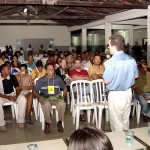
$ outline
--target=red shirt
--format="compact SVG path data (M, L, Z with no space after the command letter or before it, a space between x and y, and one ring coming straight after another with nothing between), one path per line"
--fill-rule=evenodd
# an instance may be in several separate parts
M79 73L76 69L72 69L74 70L71 70L69 75L71 78L76 75L77 76L84 77L88 76L88 72L85 70L81 70Z

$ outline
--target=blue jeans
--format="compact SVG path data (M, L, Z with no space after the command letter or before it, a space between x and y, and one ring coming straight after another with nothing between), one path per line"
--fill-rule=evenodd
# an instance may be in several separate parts
M146 101L144 97L140 95L135 92L134 91L134 95L137 100L138 100L140 105L141 105L142 109L142 113L145 114L150 118L150 108L148 108L148 104L147 99ZM144 94L149 96L150 94L150 92L146 93L144 93Z

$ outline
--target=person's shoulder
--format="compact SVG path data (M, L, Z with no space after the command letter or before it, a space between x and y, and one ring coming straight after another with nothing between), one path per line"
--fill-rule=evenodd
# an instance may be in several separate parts
M81 72L86 73L87 73L87 70L82 69Z

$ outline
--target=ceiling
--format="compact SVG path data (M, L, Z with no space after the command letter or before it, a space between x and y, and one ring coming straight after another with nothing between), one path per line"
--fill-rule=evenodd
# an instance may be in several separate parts
M58 25L68 25L66 26L80 25L92 22L93 21L104 19L105 16L116 13L132 9L147 9L150 4L150 0L0 0L0 23L2 19L3 20L27 20L27 24L28 23L32 20L51 20L57 23L55 24ZM25 8L27 8L27 12L24 12Z

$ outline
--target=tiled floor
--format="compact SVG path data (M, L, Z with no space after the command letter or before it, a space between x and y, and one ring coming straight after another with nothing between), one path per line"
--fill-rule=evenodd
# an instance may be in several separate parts
M12 120L11 111L9 107L7 107L3 110L5 111L5 121L6 119L9 123L6 124L7 130L7 132L0 132L0 145L8 144L12 144L28 142L32 142L46 140L61 138L65 139L69 137L71 133L75 130L75 126L73 124L72 118L71 114L69 110L66 110L65 117L65 129L63 133L61 133L57 132L57 129L55 119L55 113L52 117L53 122L51 126L51 133L47 135L44 134L41 128L41 124L39 121L35 121L35 119L33 115L32 117L35 122L34 125L27 125L26 124L25 129L18 129L17 125L15 121L16 120ZM141 120L139 125L136 122L136 117L132 117L131 119L130 117L130 128L142 127L147 126L147 123ZM105 132L110 132L110 129L109 122L103 121L106 119L103 119L102 126L102 130ZM95 126L94 124L88 124L85 122L80 122L80 126L88 125ZM12 121L14 122L9 122L9 120Z

